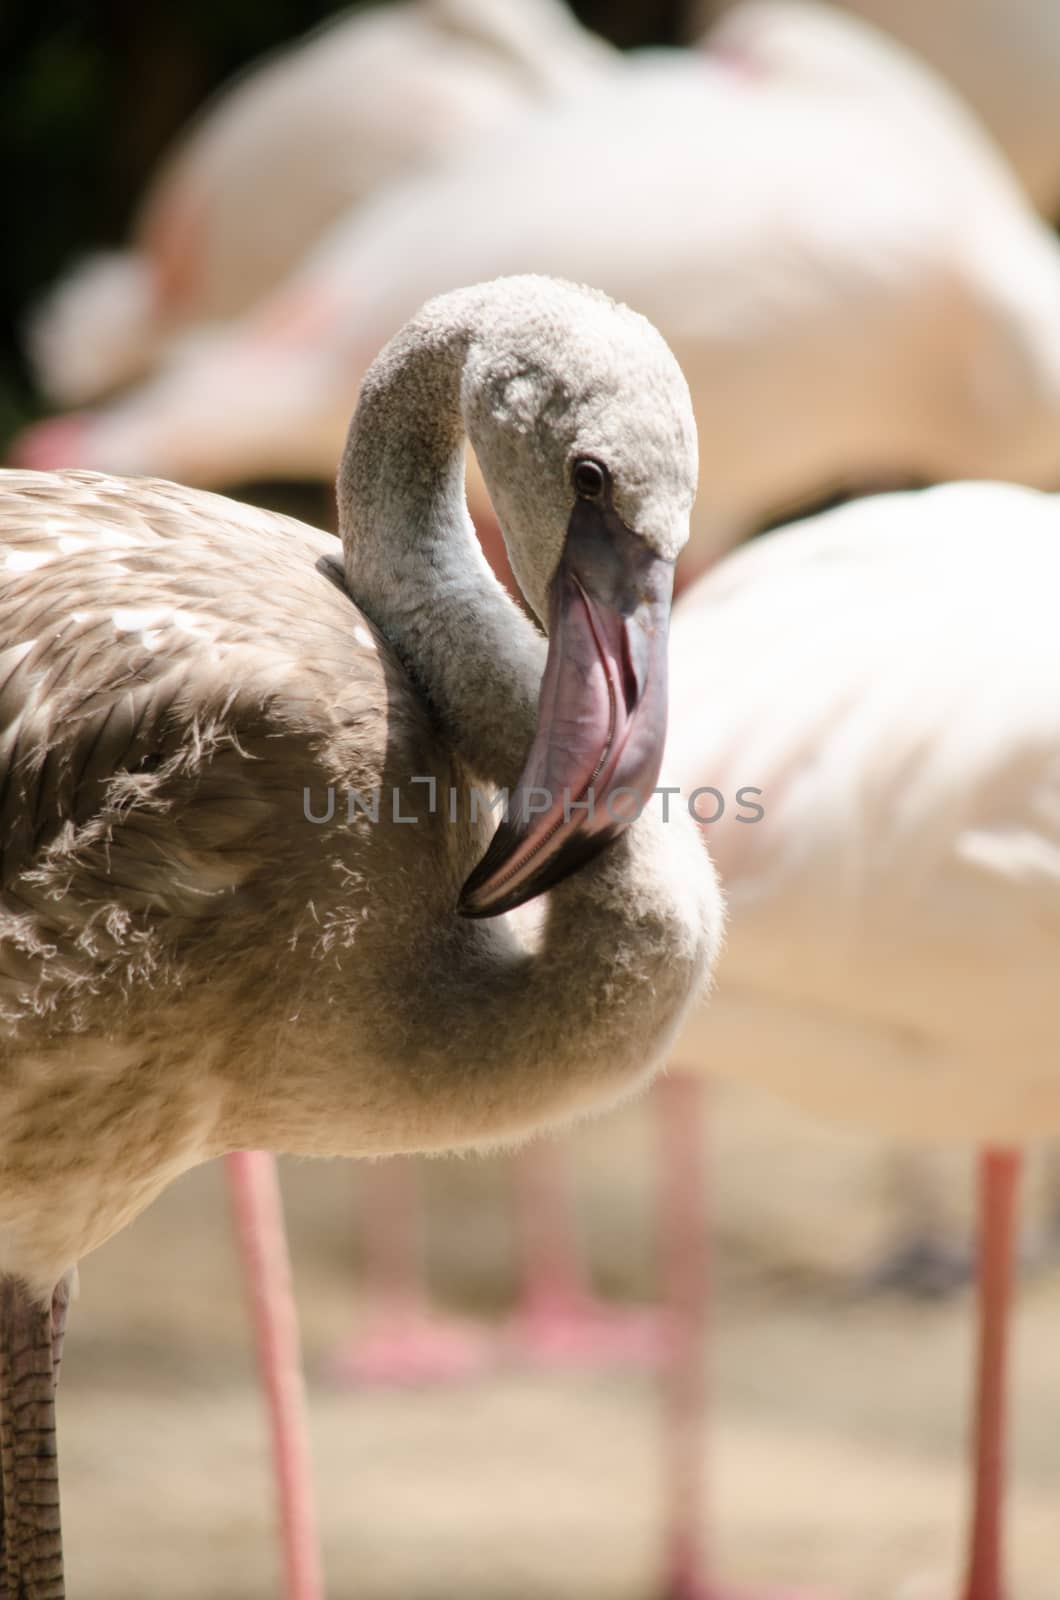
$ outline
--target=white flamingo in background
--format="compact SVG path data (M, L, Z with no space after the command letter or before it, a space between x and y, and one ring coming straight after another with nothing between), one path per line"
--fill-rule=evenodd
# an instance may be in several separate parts
M963 1600L1002 1600L1003 1375L1019 1146L1060 1132L1060 697L1060 640L1055 615L1060 578L1060 499L1005 485L957 485L860 501L761 540L729 558L680 599L674 617L669 775L686 793L708 784L727 799L723 816L706 831L730 901L729 935L710 1014L696 1013L674 1049L675 1063L761 1083L817 1114L917 1142L968 1141L983 1147L980 1335L974 1514ZM693 1507L698 1503L696 1409L700 1386L703 1239L686 1184L696 1181L694 1085L675 1076L666 1086L672 1102L669 1237L683 1330L671 1383L674 1405L672 1597L685 1600L712 1592L698 1568ZM761 819L748 822L733 796L745 784L760 790ZM724 682L724 705L703 704L710 685ZM718 809L715 796L703 794L696 806L705 818Z
M1051 219L1060 214L1060 8L1051 0L905 0L839 0L843 7L893 36L951 82L988 127L1038 209ZM699 10L702 24L724 13L729 0L706 0ZM715 36L713 30L704 37L709 44ZM801 48L793 35L792 47Z
M608 73L588 75L583 93L539 109L433 173L396 186L337 226L287 282L245 318L186 340L152 381L100 410L46 422L22 437L17 458L30 466L87 465L213 484L264 476L326 476L368 359L428 294L483 275L527 268L599 283L661 326L690 378L702 443L702 485L693 520L692 569L785 507L845 486L990 474L1049 486L1060 477L1060 250L969 115L931 74L856 20L818 10L812 35L829 67L820 83L799 70L763 74L691 52L646 52Z
M720 938L720 896L694 825L667 826L651 811L630 821L611 797L650 795L659 772L666 718L666 639L674 561L685 539L695 483L695 430L686 384L668 348L648 322L593 291L526 277L457 292L429 304L384 351L367 378L339 471L342 542L281 517L162 482L15 473L0 478L2 722L0 966L0 1591L6 1600L62 1600L53 1396L70 1282L77 1260L129 1221L183 1169L249 1146L327 1156L436 1149L513 1139L646 1083L708 973ZM548 630L549 646L492 576L475 541L463 494L464 428L481 462L527 602ZM490 824L466 802L474 784L514 788L511 810L482 857ZM605 809L592 815L565 805L591 782ZM348 792L381 796L380 822L346 804ZM543 917L508 916L551 889ZM544 789L559 798L542 813L524 802Z
M607 69L613 55L604 43L580 28L561 0L406 0L340 17L249 68L205 106L166 159L140 206L128 249L89 256L44 299L29 322L29 347L41 388L56 405L81 405L143 372L182 329L238 315L281 282L334 219L401 175L436 162L462 140L483 135L535 102Z

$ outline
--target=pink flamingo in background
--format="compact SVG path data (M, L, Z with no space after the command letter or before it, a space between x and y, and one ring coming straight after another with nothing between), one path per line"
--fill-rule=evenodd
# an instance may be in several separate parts
M915 0L839 0L844 8L894 37L952 83L986 125L1039 211L1050 219L1060 214L1060 13L1048 0ZM727 11L733 0L704 0L699 8L703 22L715 21L703 40L708 45L720 36L716 19ZM812 24L792 10L789 43L793 50L803 49L796 30ZM774 26L776 16L770 0L755 6L768 28ZM735 46L739 37L722 27L720 35Z
M238 316L276 288L337 218L407 173L433 166L462 143L482 138L527 108L607 71L613 56L604 42L580 28L560 0L406 0L342 15L248 68L207 103L167 155L140 204L129 247L82 259L40 302L28 324L29 351L42 392L56 405L83 405L138 377L160 361L172 342L188 330Z
M960 1600L1003 1600L1004 1376L1019 1146L1060 1132L1060 1028L1054 979L1060 948L1060 640L1053 615L1060 576L1060 499L1009 486L969 484L866 499L760 540L729 558L682 597L675 611L668 777L687 793L705 783L730 796L745 782L761 788L762 818L748 824L731 805L708 832L729 902L729 934L710 1011L696 1013L674 1049L676 1063L762 1083L817 1114L917 1142L966 1141L985 1147L981 1162L981 1296L971 1533ZM696 1548L705 1248L695 1192L698 1162L694 1083L670 1081L667 1209L678 1336L669 1373L674 1501L668 1594L675 1600L715 1597ZM704 708L705 685L725 681L724 706Z
M814 20L789 67L791 32L778 5L741 45L740 62L693 51L650 51L585 74L581 90L532 107L487 139L470 141L434 169L395 183L336 223L279 286L239 317L178 340L152 377L105 406L40 424L17 443L22 464L93 466L219 486L269 476L328 479L367 361L426 296L483 276L528 269L595 283L647 314L666 334L689 378L702 440L702 489L694 509L690 572L789 508L842 489L969 476L999 476L1051 487L1060 469L1060 249L969 114L933 75L862 23L795 3L793 16ZM572 170L593 173L589 189L570 182Z

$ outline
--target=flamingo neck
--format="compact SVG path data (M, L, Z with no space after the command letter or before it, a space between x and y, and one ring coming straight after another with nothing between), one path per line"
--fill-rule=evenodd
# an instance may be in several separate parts
M460 400L463 365L475 330L476 296L449 297L444 318L436 313L416 319L377 361L367 377L339 471L338 492L347 581L358 604L383 631L474 776L502 786L514 784L533 738L537 701L545 657L545 641L492 574L476 538L466 504L464 484L465 435Z

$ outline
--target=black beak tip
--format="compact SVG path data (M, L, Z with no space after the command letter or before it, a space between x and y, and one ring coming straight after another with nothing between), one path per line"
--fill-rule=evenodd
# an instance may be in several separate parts
M456 908L459 915L472 919L484 919L507 913L547 892L574 874L601 852L623 831L622 825L612 825L592 835L576 834L570 837L556 854L543 860L537 870L517 885L505 891L499 887L484 904L476 904L476 896L481 886L493 874L497 861L493 856L493 845L469 876L461 889ZM505 859L509 853L502 842L496 858Z
M470 919L481 919L493 913L476 905L474 901L474 893L470 879L462 886L458 899L456 909L458 915Z
M472 874L461 889L456 908L458 915L471 920L483 920L501 915L515 908L532 895L519 891L514 891L491 900L484 904L476 903L477 886L474 881L477 874Z
M493 893L486 896L485 903L478 903L479 892L509 861L521 837L506 818L500 824L482 858L467 877L460 891L457 904L458 914L470 918L485 918L498 915L520 903L523 897L516 890L505 896L497 885Z

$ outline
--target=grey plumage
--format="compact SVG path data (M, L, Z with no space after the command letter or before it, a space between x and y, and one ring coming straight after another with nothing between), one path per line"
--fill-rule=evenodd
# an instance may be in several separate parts
M475 543L461 490L465 422L495 489L516 570L538 614L564 544L571 450L608 453L621 515L668 561L685 537L696 462L688 392L670 353L647 323L584 289L519 278L435 301L379 360L352 428L339 488L346 557L334 539L285 518L165 483L77 474L5 474L0 485L4 567L0 584L0 1269L43 1306L64 1274L189 1166L234 1148L352 1154L495 1142L626 1091L649 1076L709 970L719 939L720 905L711 867L687 817L664 824L647 813L553 895L535 933L516 917L471 922L455 914L460 886L484 850L491 823L460 805L455 822L417 776L434 778L438 795L511 780L533 737L544 642L493 579ZM382 795L380 821L345 817L346 792ZM330 784L339 797L333 821L314 827L302 808L306 788L319 807Z

